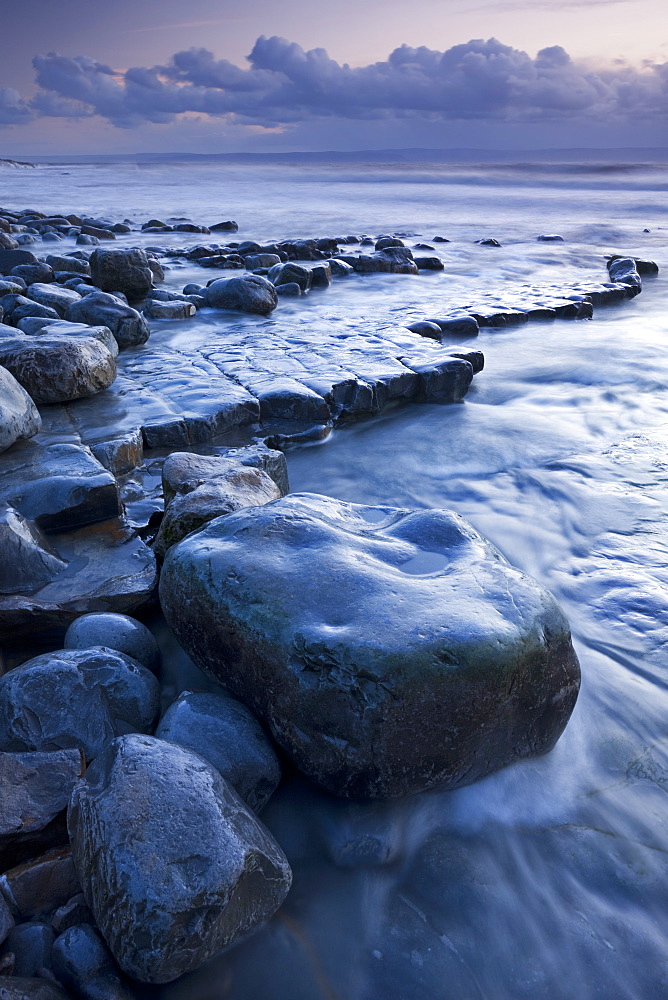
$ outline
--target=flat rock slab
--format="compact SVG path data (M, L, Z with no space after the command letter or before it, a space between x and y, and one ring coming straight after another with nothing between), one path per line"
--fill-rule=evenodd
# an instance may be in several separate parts
M69 625L82 614L89 612L113 612L131 614L146 604L155 592L157 573L155 557L151 549L132 531L116 519L74 531L49 536L50 545L56 554L66 565L66 569L41 588L31 593L0 595L0 646L30 646L37 642L55 645L61 642Z
M231 514L197 531L167 553L160 586L162 607L176 635L197 664L255 710L302 771L334 793L350 797L393 798L441 784L466 784L516 759L551 750L570 716L579 689L579 668L565 617L553 597L533 580L509 565L497 550L459 516L447 510L410 510L349 504L312 494L294 494L266 505Z
M72 853L69 847L59 847L48 851L38 857L11 869L0 876L0 892L7 902L11 911L19 918L26 919L47 914L66 903L70 898L80 892L81 888L72 858Z
M144 982L166 983L197 967L234 939L271 916L286 896L292 880L289 865L276 842L212 765L187 749L154 738L131 735L119 738L93 763L72 796L68 820L74 858L88 905L119 966L129 975Z
M60 812L67 807L72 789L83 773L85 765L82 753L77 748L52 752L22 753L0 753L0 786L2 790L2 799L0 803L0 839L41 830Z

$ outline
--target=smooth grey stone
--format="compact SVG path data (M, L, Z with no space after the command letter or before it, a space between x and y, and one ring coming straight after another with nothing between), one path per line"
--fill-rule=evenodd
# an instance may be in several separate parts
M127 655L105 647L85 649L65 649L33 658L0 678L0 749L8 751L41 751L80 748L88 759L95 758L117 735L135 731L147 732L152 729L158 712L159 684L151 671Z
M261 268L271 268L275 265L280 264L281 259L279 255L270 253L259 253L257 254L249 254L245 256L245 267L249 270L255 270Z
M91 245L96 246L100 244L100 240L96 237L88 234L80 233L75 242L79 245Z
M28 286L26 296L40 304L55 309L62 317L70 306L80 301L81 296L77 291L54 284L36 282Z
M276 292L279 297L299 297L305 294L296 282L289 282L287 283L276 286Z
M90 272L94 284L104 292L122 291L130 301L142 300L150 291L153 283L153 275L146 252L141 249L96 249L89 258Z
M92 225L85 224L81 226L81 235L87 235L92 236L100 240L111 240L115 239L115 234L107 229Z
M147 301L143 310L144 314L152 319L182 320L193 317L197 311L195 305L190 302L178 301L163 301L151 299Z
M79 749L69 749L51 752L13 753L0 752L0 786L2 793L0 804L0 839L41 830L67 806L72 789L83 773L85 766L83 755Z
M41 429L41 418L32 398L10 371L0 366L0 452L4 452L13 445L16 441L32 437Z
M200 285L196 283L188 283L183 289L183 294L188 296L189 295L204 295L206 290L205 286Z
M262 315L266 315L275 309L277 302L276 291L271 281L257 275L245 274L238 277L216 279L206 288L206 296L207 304L215 308L234 310Z
M480 240L474 241L478 244L482 246L501 247L501 244L494 238L485 238Z
M42 233L42 240L46 242L53 242L62 241L63 237L54 231L47 231Z
M73 272L83 275L90 276L91 272L90 266L87 260L81 260L78 256L70 255L49 255L45 258L45 262L56 272L66 271Z
M563 236L555 234L545 234L537 236L537 240L541 242L564 242Z
M0 364L6 367L36 403L61 403L93 395L110 386L116 377L116 367L113 355L100 341L92 337L73 337L48 333L26 339L25 343L4 343L0 338Z
M167 710L156 730L155 737L190 748L211 763L255 812L260 812L280 782L281 770L278 758L259 721L243 703L224 692L214 694L199 692L183 691Z
M56 320L62 318L55 308L41 304L29 298L24 294L13 296L3 296L0 304L15 326L20 320L27 316L37 316L48 317Z
M43 262L39 262L35 264L26 264L18 265L12 269L12 275L23 278L27 285L43 282L54 282L54 270L47 264Z
M210 232L225 231L230 231L234 232L238 231L238 224L234 221L229 220L218 223L208 226Z
M118 298L105 292L93 291L82 298L67 310L65 317L68 321L85 323L96 326L100 325L109 327L121 348L145 343L149 339L150 331L145 319L141 314Z
M68 991L79 1000L132 1000L133 995L122 981L109 949L98 931L89 922L69 927L56 939L52 955L53 970L57 978Z
M176 302L187 303L191 301L190 297L181 293L169 291L162 289L152 289L152 290L147 297L147 304L154 301L165 302Z
M270 504L233 513L201 529L167 552L160 585L161 604L172 629L194 662L248 704L269 725L273 735L304 773L336 794L361 798L394 798L437 785L469 783L521 757L550 751L567 723L579 689L579 668L565 617L553 597L529 577L507 564L499 552L459 516L447 510L411 510L350 504L313 494L294 494Z
M65 993L60 990L56 985L41 978L6 977L2 976L0 980L0 1000L69 1000Z
M0 298L8 294L21 294L25 289L27 287L25 282L21 279L20 281L15 278L17 277L13 275L5 279L0 279Z
M56 935L61 935L69 928L78 924L93 924L93 917L82 893L78 893L70 898L66 903L56 909L53 913L51 921L52 926Z
M311 287L312 278L310 269L301 265L291 262L279 263L271 267L268 273L268 277L274 286L296 283L304 293Z
M29 922L16 925L10 932L3 947L3 953L11 951L15 954L14 975L21 977L32 977L40 975L41 971L51 969L51 955L55 937L53 930L48 924L36 922Z
M13 914L22 919L47 915L61 906L74 895L82 891L72 858L72 850L65 845L50 850L41 855L11 869L0 876L0 893L4 898Z
M418 269L413 258L412 252L409 248L392 246L371 255L363 255L354 259L353 266L358 273L387 273L418 274Z
M84 895L118 964L128 975L145 982L164 983L196 968L223 947L268 918L281 904L291 884L291 869L277 844L220 774L200 756L174 744L144 736L121 736L93 763L73 793L68 816L68 828Z
M470 315L462 315L458 316L447 316L443 318L433 319L427 321L436 324L440 329L443 334L454 336L477 336L479 333L479 324L475 317Z
M415 263L419 271L420 270L428 270L437 271L444 270L444 263L437 257L415 257Z
M0 249L8 251L16 250L19 245L16 240L7 233L0 231Z
M91 338L100 341L115 359L119 353L118 343L107 326L93 326L86 324L69 322L64 320L48 321L40 328L43 334L75 337L80 338ZM18 327L34 335L40 335L40 331L26 328L21 324L36 323L36 318L22 320Z
M332 276L331 268L329 262L317 265L311 269L311 287L316 288L326 288L331 284Z
M441 341L441 329L439 325L431 321L424 320L412 323L406 328L418 335Z
M264 471L230 461L230 468L187 493L173 498L167 505L154 545L155 554L163 558L168 548L177 543L188 534L214 519L245 507L261 505L280 497L281 493L277 485Z
M151 631L139 621L129 616L111 613L89 613L77 618L69 627L65 635L63 645L65 649L85 649L95 646L103 646L125 654L155 673L159 670L161 660L159 648Z
M166 458L162 468L162 484L166 504L171 502L177 494L187 494L213 479L223 476L239 464L261 469L269 475L277 485L282 496L289 492L287 463L284 454L263 444L244 447L220 449L219 453L214 455L202 455L186 452L174 452Z
M37 236L27 232L21 234L16 237L16 242L21 246L29 245L34 244L37 240Z
M346 277L355 271L352 265L342 260L335 258L330 258L329 263L331 271L333 277Z
M159 260L147 253L147 258L149 270L151 271L153 282L162 282L165 277L165 270L159 261Z

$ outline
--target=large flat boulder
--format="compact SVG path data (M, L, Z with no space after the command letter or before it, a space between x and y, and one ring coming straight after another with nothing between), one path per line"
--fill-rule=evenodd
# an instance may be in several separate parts
M116 366L114 357L105 345L93 337L73 337L65 335L47 333L42 336L0 340L0 363L13 375L36 403L60 403L94 395L111 385L116 377Z
M94 326L106 326L111 330L120 347L132 346L145 343L149 339L150 332L147 322L141 314L118 298L106 292L95 290L83 297L68 308L64 318L71 322L83 323Z
M118 738L89 768L73 794L67 819L74 859L87 903L119 966L129 975L144 982L165 983L197 967L219 950L273 914L286 895L292 881L289 865L276 842L212 765L185 748L150 737L131 735Z
M553 597L533 580L508 564L497 550L459 516L447 510L410 510L349 504L312 494L295 494L264 506L233 512L192 534L167 553L160 587L163 611L183 646L203 669L252 707L269 725L275 738L304 773L333 792L344 796L392 798L440 784L466 784L516 759L550 750L566 725L579 691L579 668L565 617Z

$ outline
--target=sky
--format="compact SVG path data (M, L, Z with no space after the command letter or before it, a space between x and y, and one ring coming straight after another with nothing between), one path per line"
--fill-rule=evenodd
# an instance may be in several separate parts
M668 13L662 0L279 0L22 0L2 5L3 57L0 61L0 156L151 152L216 152L470 147L496 149L647 146L668 146Z

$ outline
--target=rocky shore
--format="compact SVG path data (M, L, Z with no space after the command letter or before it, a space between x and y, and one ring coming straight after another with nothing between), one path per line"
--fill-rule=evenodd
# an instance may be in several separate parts
M482 328L589 318L597 307L634 297L656 264L618 255L592 264L593 275L565 285L519 283L448 302L442 313L371 331L341 322L324 330L286 310L373 274L419 277L448 268L445 236L418 244L401 235L319 237L260 243L236 240L237 223L149 219L138 232L129 221L0 209L0 881L0 994L8 1000L131 998L138 983L167 983L194 969L277 912L291 887L292 871L280 845L258 817L288 769L296 768L331 794L355 801L392 798L471 782L517 759L550 751L567 724L579 691L579 668L567 621L554 598L453 512L350 504L314 494L290 493L284 449L325 438L336 425L377 415L392 404L460 404L485 363L473 340ZM184 650L220 687L195 692L166 678L151 623L160 610ZM185 267L202 269L202 281L159 287ZM169 244L146 244L147 235L171 234ZM478 241L492 254L500 245L491 237ZM187 331L195 318L203 324L196 338Z

